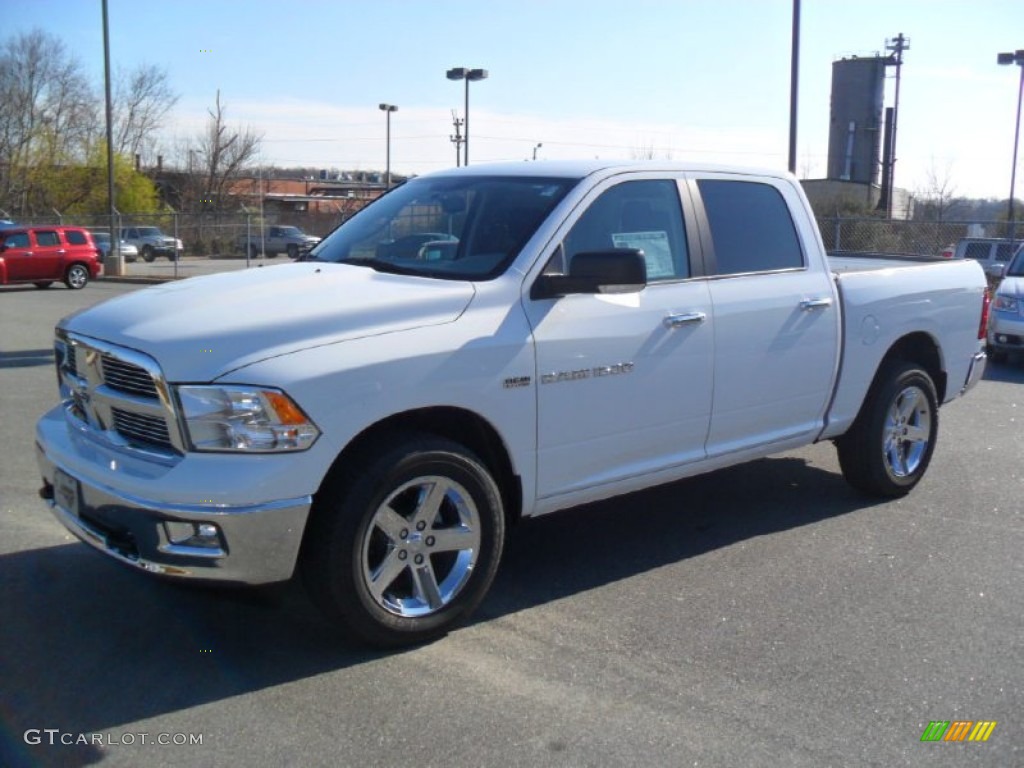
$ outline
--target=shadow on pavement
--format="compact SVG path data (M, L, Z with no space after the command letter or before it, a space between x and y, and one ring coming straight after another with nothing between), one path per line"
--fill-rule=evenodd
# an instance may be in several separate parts
M27 729L58 728L64 733L109 733L131 723L370 661L384 654L344 648L296 584L256 590L200 589L150 579L102 558L80 543L0 556L0 580L4 609L0 632L0 765L88 765L102 760L103 752L95 746L27 746L22 735ZM816 522L866 507L870 502L854 494L838 475L810 465L802 459L784 457L764 460L523 523L513 534L495 585L474 620L480 622L544 604L745 540Z

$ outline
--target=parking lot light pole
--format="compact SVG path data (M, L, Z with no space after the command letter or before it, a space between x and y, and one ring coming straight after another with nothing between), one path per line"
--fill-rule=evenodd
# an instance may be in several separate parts
M998 64L1003 65L1017 64L1020 68L1020 80L1015 125L1015 133L1011 173L1010 194L1008 206L1008 216L1009 236L1012 253L1015 236L1015 207L1014 202L1016 173L1018 154L1021 114L1021 105L1024 98L1024 49L1019 49L1011 53L999 53L997 58Z
M391 113L397 111L398 107L392 104L380 103L378 108L386 113L386 172L385 177L386 189L390 189L391 185L390 156L390 127Z
M449 80L465 80L464 111L463 165L468 165L469 131L469 85L470 81L477 81L485 79L490 75L486 69L472 69L459 67L447 70L446 75Z

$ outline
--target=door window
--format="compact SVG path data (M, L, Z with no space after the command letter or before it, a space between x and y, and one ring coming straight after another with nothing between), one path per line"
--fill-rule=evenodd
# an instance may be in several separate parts
M59 236L56 231L38 231L35 233L37 245L41 247L56 246L60 244Z
M22 232L12 234L5 236L4 243L7 248L29 248L29 238L27 233Z
M802 250L787 204L777 189L768 184L754 182L702 179L698 184L710 227L717 274L722 275L797 269L804 266Z
M577 220L563 242L567 268L576 253L606 250L614 248L636 248L643 252L647 268L648 282L684 278L690 275L687 245L676 182L672 180L639 180L619 184L603 192Z

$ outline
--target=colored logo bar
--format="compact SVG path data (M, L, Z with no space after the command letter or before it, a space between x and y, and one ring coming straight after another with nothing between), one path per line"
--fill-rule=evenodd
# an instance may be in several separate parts
M921 736L921 742L933 742L937 741L956 742L970 741L975 742L983 742L988 740L997 724L997 721L930 721Z

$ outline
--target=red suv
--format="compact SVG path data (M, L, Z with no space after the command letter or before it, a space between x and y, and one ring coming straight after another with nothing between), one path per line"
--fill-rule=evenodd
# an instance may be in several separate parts
M17 227L0 230L0 285L19 283L34 283L37 288L48 288L55 280L61 280L71 289L80 289L100 273L99 251L89 231L79 227L57 226L39 226L35 227Z

